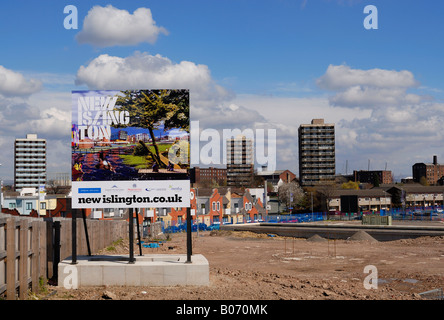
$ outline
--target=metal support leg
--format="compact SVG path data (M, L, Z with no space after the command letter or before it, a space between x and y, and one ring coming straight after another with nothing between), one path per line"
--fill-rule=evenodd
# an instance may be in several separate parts
M142 250L141 239L139 223L138 214L136 211L136 222L138 238L139 248L139 256L142 256Z
M130 207L129 212L129 262L130 264L135 263L134 252L134 232L133 213L134 209Z
M191 214L191 210L188 206L187 211L187 259L186 263L191 263L192 249L192 223Z
M72 209L72 264L77 264L77 218L77 209Z
M82 215L84 227L85 234L87 245L88 252L88 256L91 256L91 252L89 238L88 231L87 227L86 218L85 210L83 208L82 211Z

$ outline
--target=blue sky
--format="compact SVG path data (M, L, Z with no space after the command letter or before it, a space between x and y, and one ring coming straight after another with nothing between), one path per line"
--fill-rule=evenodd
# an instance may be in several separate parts
M125 89L125 85L142 88L161 86L181 86L191 88L191 119L200 120L200 129L261 128L276 129L278 144L277 168L297 171L297 126L319 117L336 124L337 173L345 173L345 161L349 170L365 170L370 159L372 169L383 169L386 165L398 178L411 175L411 166L417 162L431 162L434 154L444 160L442 125L444 118L444 85L443 81L444 57L444 3L432 0L419 1L309 0L240 0L90 1L22 0L3 3L0 12L0 37L3 45L0 54L0 112L0 145L4 151L0 156L0 177L11 180L13 176L13 141L26 135L31 130L49 141L48 168L49 172L69 172L71 90L100 89ZM100 14L108 14L111 21L124 12L133 15L138 8L148 8L154 21L149 27L132 22L130 27L113 30L111 25L98 24ZM363 8L371 4L378 8L378 30L365 30ZM66 5L75 5L78 10L78 30L66 30L63 25L66 15L62 12ZM148 28L155 33L140 39L134 35L143 34ZM88 18L96 26L85 27ZM113 72L120 65L125 72ZM105 11L109 4L115 10Z

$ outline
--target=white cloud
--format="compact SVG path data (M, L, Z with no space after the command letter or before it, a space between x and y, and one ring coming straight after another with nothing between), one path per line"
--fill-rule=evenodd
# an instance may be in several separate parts
M147 8L139 8L132 14L125 10L121 10L116 8L111 5L104 7L94 6L88 13L84 20L83 26L83 30L77 34L76 38L79 43L88 43L98 47L123 46L135 45L143 42L147 42L151 44L155 43L160 34L168 34L167 30L162 27L158 27L152 16L151 10Z
M368 108L372 109L381 108L385 108L389 106L402 106L408 104L418 104L423 100L430 99L426 96L422 96L406 92L410 89L413 89L419 86L412 73L406 70L401 71L378 69L363 70L357 69L353 69L346 65L340 65L338 66L330 65L327 69L325 74L318 78L316 82L319 88L335 92L335 94L329 98L330 104L336 106L356 108Z
M392 105L401 105L418 103L422 100L420 96L413 94L407 94L405 89L401 88L381 88L357 86L351 86L343 91L330 98L330 103L333 105L348 107L369 107L373 108L384 107Z
M81 66L77 72L76 85L85 84L91 89L115 89L119 90L132 89L170 88L181 89L190 89L191 102L205 102L213 105L220 101L231 97L231 94L221 86L217 85L211 76L209 68L205 65L197 64L187 61L182 61L179 63L174 63L169 59L158 54L153 56L146 53L137 52L133 55L125 58L103 54L93 60L86 66Z
M20 73L6 68L0 65L0 94L6 97L26 97L41 90L42 86L42 82L38 80L34 79L27 79Z
M405 88L418 86L418 84L411 72L406 70L401 71L387 70L377 68L368 70L353 69L346 65L338 65L340 66L329 65L325 74L317 80L317 84L323 89L336 91L356 86L365 86L377 88Z
M371 110L364 110L356 108L334 107L330 104L328 98L322 97L312 97L306 98L251 95L244 94L235 96L234 103L257 111L269 122L285 124L289 126L297 126L308 123L315 118L323 118L327 122L336 123L343 119L351 120L356 118L360 119L369 117L371 114Z
M248 128L252 128L252 124L266 122L266 120L257 110L233 104L227 105L223 104L219 104L211 107L196 105L193 106L191 112L193 119L199 120L201 127L211 128L219 130L226 128L237 128L241 129Z

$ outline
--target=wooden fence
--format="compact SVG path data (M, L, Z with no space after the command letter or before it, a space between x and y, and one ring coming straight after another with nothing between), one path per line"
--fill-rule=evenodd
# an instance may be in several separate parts
M26 299L29 288L34 292L39 292L39 281L45 281L52 278L57 274L57 262L71 256L72 244L72 220L68 218L54 218L50 221L44 221L43 219L12 216L0 214L0 299L5 296L7 300ZM89 242L91 254L96 253L119 239L124 239L128 237L128 223L124 220L94 220L86 219ZM88 250L83 219L77 219L77 255L88 255Z

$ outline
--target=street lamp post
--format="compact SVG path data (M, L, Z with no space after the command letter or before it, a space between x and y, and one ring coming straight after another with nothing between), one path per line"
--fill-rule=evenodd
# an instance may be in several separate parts
M40 191L41 177L45 177L44 179L45 185L46 188L46 176L45 174L39 174L38 177L38 188L37 186L38 203L37 210L38 218L40 218L40 203L41 193L44 193Z
M195 197L196 203L196 211L195 209L196 218L197 228L196 233L198 239L199 236L199 215L198 198L197 200L198 192L198 187L196 187L196 193Z
M312 221L314 221L313 205L313 193L311 190L310 195L311 193L311 209L312 217Z

